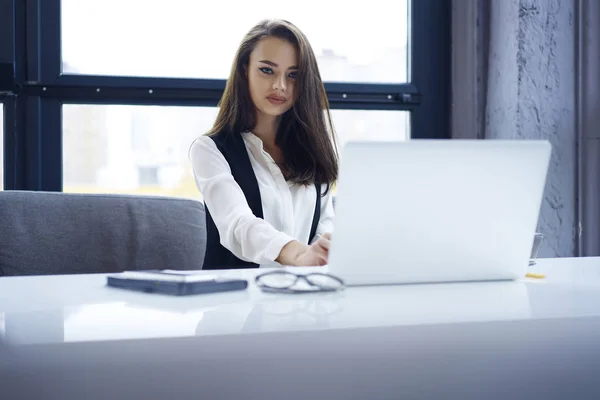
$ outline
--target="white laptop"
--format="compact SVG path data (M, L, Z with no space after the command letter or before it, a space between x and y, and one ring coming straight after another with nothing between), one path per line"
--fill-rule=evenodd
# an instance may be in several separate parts
M551 153L551 144L545 141L455 140L413 140L405 142L350 142L342 150L338 191L336 198L336 218L327 271L344 279L348 285L446 282L521 279L526 273L539 215Z

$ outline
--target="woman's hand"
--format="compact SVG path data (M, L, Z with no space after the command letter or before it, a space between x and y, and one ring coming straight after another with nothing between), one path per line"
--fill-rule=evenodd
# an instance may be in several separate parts
M331 234L325 234L310 246L305 245L299 242L295 241L290 242L283 247L278 258L275 260L281 264L293 266L322 266L327 264L331 239Z
M331 240L331 234L325 234L311 245L306 247L308 248L304 252L300 254L295 265L314 266L322 266L327 264L328 260L329 251Z

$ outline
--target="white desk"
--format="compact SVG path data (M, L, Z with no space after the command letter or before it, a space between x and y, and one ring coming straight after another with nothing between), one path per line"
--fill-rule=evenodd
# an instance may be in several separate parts
M350 288L338 294L290 295L262 294L253 284L244 292L186 297L173 297L132 292L105 287L105 275L56 276L0 278L0 393L15 394L11 398L157 398L296 398L319 397L353 399L364 398L600 398L600 383L596 377L600 368L600 258L540 260L531 270L548 274L544 280L525 279L520 282L473 283ZM256 270L226 271L227 275L249 278L252 284Z

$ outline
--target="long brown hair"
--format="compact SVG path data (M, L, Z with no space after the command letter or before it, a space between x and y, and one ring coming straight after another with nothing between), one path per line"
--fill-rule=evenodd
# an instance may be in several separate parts
M296 81L297 93L295 102L292 108L280 116L276 138L276 145L282 150L287 180L295 183L308 185L316 183L327 184L327 192L338 177L338 155L334 130L325 89L319 71L315 55L305 35L293 24L284 20L264 20L251 29L243 39L234 59L230 75L224 92L219 104L220 110L213 126L207 135L230 134L239 134L253 129L257 122L255 106L251 100L246 72L251 54L258 42L265 37L275 37L288 41L297 48L299 63Z

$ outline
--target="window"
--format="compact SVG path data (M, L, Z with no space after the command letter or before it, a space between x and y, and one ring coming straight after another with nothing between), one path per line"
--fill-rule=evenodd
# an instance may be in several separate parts
M301 3L280 1L272 3L266 8L245 0L230 0L207 3L199 0L175 0L156 2L141 0L62 0L61 17L62 73L77 74L192 78L226 79L229 73L233 56L243 36L255 23L265 18L282 18L291 21L305 33L319 58L323 79L330 82L373 82L402 83L407 81L407 0L371 0L368 7L350 7L345 0L306 0ZM227 16L225 20L214 16Z
M396 140L450 137L450 29L451 3L437 0L372 0L367 7L352 7L349 2L308 0L302 3L275 2L266 7L240 0L226 0L208 3L196 0L145 1L141 0L32 0L7 3L0 13L0 27L5 27L0 36L0 91L9 103L11 132L5 145L6 189L84 192L146 193L200 197L191 179L187 151L194 136L204 133L213 120L238 43L249 28L263 18L287 18L306 33L317 56L341 145L349 139Z
M217 108L211 107L145 106L115 105L77 105L69 104L63 106L63 190L67 192L100 193L158 194L201 199L201 195L197 190L188 158L188 150L193 140L211 127L217 113ZM408 139L408 112L395 111L334 110L332 116L340 146L349 140L404 140Z

